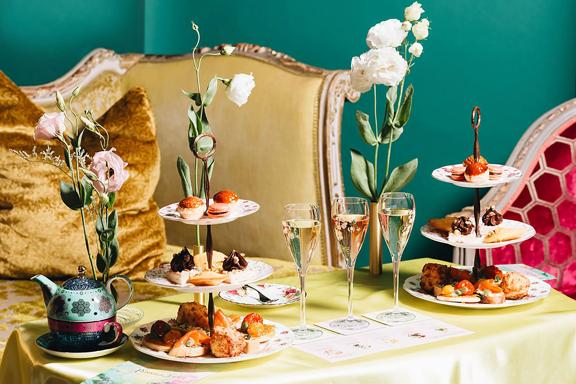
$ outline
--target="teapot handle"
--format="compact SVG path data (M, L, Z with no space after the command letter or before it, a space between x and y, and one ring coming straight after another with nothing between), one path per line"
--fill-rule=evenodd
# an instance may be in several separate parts
M122 301L118 300L117 302L116 309L118 310L123 307L130 302L131 299L133 295L134 291L133 285L131 281L127 276L123 275L115 275L108 280L106 284L106 290L112 294L112 289L111 285L114 280L119 279L122 281L124 281L127 285L129 289L129 293L127 297Z

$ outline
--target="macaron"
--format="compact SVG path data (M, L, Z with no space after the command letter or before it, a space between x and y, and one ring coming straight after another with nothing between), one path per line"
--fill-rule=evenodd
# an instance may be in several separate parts
M459 181L463 181L465 178L464 174L466 169L466 167L457 165L452 167L450 171L451 173L450 177L454 180Z
M495 180L499 179L502 175L503 172L502 167L503 166L489 164L488 167L489 172L489 176L490 180Z
M217 218L226 217L230 212L230 205L225 203L214 203L209 206L209 207L207 211L207 215L211 218Z

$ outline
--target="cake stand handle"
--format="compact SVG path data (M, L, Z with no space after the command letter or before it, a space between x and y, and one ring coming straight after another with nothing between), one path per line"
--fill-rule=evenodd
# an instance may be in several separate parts
M475 138L474 139L474 144L473 153L474 159L477 163L480 159L480 150L478 136L478 131L480 126L481 120L481 114L479 106L475 106L472 111L471 118L471 124L474 131Z

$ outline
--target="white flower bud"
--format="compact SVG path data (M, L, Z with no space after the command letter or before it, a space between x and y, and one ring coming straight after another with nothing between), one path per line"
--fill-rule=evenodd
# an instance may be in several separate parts
M420 57L423 51L423 47L421 43L415 42L410 46L408 50L412 55L416 57Z
M406 20L411 21L415 21L420 19L421 15L425 12L422 7L420 3L416 2L413 3L413 4L406 8L405 7L404 15Z

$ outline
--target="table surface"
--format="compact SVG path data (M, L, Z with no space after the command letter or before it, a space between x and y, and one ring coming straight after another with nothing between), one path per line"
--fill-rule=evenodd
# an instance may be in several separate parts
M474 334L413 347L374 354L366 357L335 363L330 363L294 348L289 349L273 356L256 360L223 365L190 365L158 360L136 352L129 343L114 355L90 360L70 360L55 358L44 353L35 346L34 339L47 331L46 320L27 323L15 330L8 340L0 370L0 383L57 383L80 382L120 363L129 360L150 368L183 371L217 372L201 380L201 384L224 383L393 383L401 379L402 383L497 383L502 382L567 383L576 381L576 301L554 290L545 300L519 307L490 310L477 310L448 307L420 300L400 290L400 305L469 330ZM308 302L308 324L344 316L346 309L347 284L344 270L307 276ZM355 313L366 313L390 308L393 302L391 286L392 278L391 265L385 265L383 276L372 277L364 270L356 271L354 296ZM132 304L144 311L145 315L139 324L176 315L179 303L191 300L192 294L180 294L174 296ZM260 310L265 318L288 325L296 325L298 321L298 304L279 308ZM429 258L401 262L401 280L418 273ZM217 299L216 304L227 312L245 313L250 311ZM297 277L276 279L275 282L297 285ZM124 330L129 334L135 325Z

